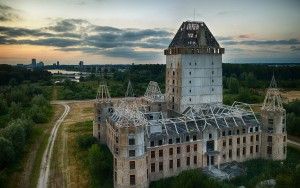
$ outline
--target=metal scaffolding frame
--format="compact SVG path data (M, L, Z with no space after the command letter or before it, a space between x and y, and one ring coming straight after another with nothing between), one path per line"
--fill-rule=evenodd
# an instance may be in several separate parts
M111 101L111 97L107 86L106 84L100 84L97 92L96 99L99 102L109 102Z
M267 89L267 93L262 106L262 110L268 110L272 111L279 110L279 111L283 110L282 100L281 98L279 89L277 88L277 84L274 76L273 74L272 79L269 88Z
M144 95L145 98L153 102L164 102L165 98L164 94L162 94L160 89L158 83L153 81L150 81L146 91Z

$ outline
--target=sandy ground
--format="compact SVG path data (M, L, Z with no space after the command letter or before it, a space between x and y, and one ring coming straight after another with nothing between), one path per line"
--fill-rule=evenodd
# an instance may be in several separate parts
M76 137L81 133L75 129L76 123L86 121L93 120L94 116L94 112L93 105L94 101L73 101L69 103L70 109L69 115L65 119L58 131L58 135L57 139L55 143L54 152L53 158L50 170L49 187L88 187L89 183L89 174L83 167L80 161L77 160L76 155L76 151L74 150L76 142Z
M49 138L47 146L44 152L43 157L41 163L39 177L37 187L40 188L47 188L49 176L50 166L52 158L53 149L57 134L57 132L64 119L68 114L70 110L70 107L65 103L61 103L61 105L63 105L65 109L61 116L60 117L55 123L52 129L51 134Z
M282 92L281 94L283 98L283 100L290 102L297 99L300 100L300 91L285 91L287 92Z

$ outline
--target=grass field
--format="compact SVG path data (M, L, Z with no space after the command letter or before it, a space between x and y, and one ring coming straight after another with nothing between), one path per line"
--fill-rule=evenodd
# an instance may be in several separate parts
M93 118L93 102L75 102L69 104L70 108L71 108L69 114L61 126L58 131L57 139L54 146L53 156L53 160L51 161L50 174L50 187L90 187L90 180L89 173L87 167L83 161L84 161L88 151L79 151L79 149L76 142L76 138L81 135L88 134L92 135L92 124L91 122Z

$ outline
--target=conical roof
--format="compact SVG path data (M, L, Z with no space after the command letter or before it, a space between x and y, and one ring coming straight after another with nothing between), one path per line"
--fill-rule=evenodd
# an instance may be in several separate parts
M196 48L203 47L220 48L219 44L208 28L204 22L188 21L184 22L183 22L169 46L169 48Z

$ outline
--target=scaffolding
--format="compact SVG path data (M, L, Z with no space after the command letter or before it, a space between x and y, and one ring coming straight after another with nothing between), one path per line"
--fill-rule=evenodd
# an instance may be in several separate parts
M96 99L99 102L111 102L111 99L110 94L108 88L106 84L100 84L97 92Z
M158 84L159 83L152 81L151 80L144 95L145 98L153 102L164 102L165 98L164 94L162 94Z
M281 98L279 89L277 88L277 84L275 79L274 74L273 74L271 82L269 88L267 89L267 93L263 103L262 110L275 111L279 111L283 110L282 100Z

